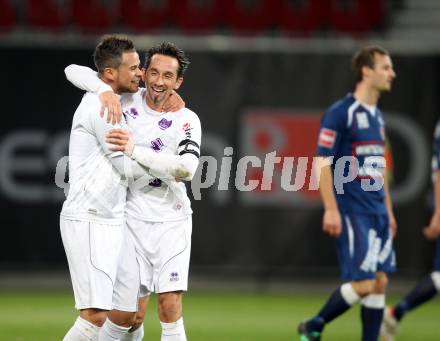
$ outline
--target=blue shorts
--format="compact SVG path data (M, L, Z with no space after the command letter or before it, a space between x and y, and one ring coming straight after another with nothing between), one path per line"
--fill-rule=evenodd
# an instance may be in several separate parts
M387 214L363 214L351 213L349 214L341 214L342 224L342 232L340 236L337 240L337 245L338 257L341 270L341 276L344 281L355 281L375 278L377 272L393 272L396 270L395 265L395 254L393 248L393 239L391 233Z
M437 237L436 244L435 258L434 263L434 271L440 271L440 237Z

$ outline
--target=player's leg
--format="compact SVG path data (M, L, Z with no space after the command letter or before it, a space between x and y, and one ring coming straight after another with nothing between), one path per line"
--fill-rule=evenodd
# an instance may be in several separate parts
M145 316L149 300L150 295L148 295L139 298L138 307L138 311L136 314L135 321L129 331L120 341L140 341L143 339L144 333L143 323Z
M343 226L341 235L338 239L338 257L342 273L342 277L346 282L335 289L317 315L310 319L301 323L298 327L298 331L303 340L319 340L325 325L344 313L354 304L362 298L372 292L374 285L374 273L370 271L366 272L361 269L361 264L358 260L364 260L368 253L368 234L364 227L363 218L359 218L353 215L343 217Z
M182 300L183 292L187 290L188 284L189 263L190 259L192 220L191 222L191 216L180 221L168 222L163 222L158 233L154 238L158 240L159 247L156 256L160 261L154 266L154 286L159 295L158 300L158 310L162 331L161 341L186 341L186 337L182 314Z
M371 265L375 262L374 266L376 269L374 288L371 294L362 300L361 314L362 326L362 340L369 341L374 341L378 339L383 317L385 306L385 294L388 283L388 278L387 273L395 271L395 258L393 248L393 240L389 226L388 216L385 214L371 216L371 221L367 222L371 228L369 230L369 244L374 246L370 249L370 255Z
M392 308L387 309L383 323L383 328L384 333L394 336L395 335L398 324L408 312L428 301L437 295L440 290L440 238L438 238L436 242L436 252L434 266L434 270L429 274L420 280L412 290Z
M383 316L385 305L385 291L387 286L388 280L386 273L382 272L378 272L376 275L376 279L374 283L374 288L371 294L364 297L361 301L361 319L363 328L362 331L362 341L376 341L378 338Z
M186 337L182 314L182 292L175 291L177 292L169 292L159 293L158 304L158 311L160 323L162 328L161 341L187 341Z
M114 341L122 339L128 332L134 323L137 310L138 310L138 300L140 284L140 271L135 249L135 245L131 234L126 226L124 233L124 238L122 248L119 257L117 272L113 294L113 309L109 312L106 320L100 331L98 341Z
M106 318L107 311L103 311L92 309L85 309L80 312L80 316L78 317L73 325L63 338L63 341L93 341L97 340L98 335L100 328L104 322Z
M60 230L69 266L75 300L75 307L80 311L80 315L63 339L67 341L96 340L100 329L106 318L107 312L112 308L113 283L116 276L117 261L122 242L122 226L111 226L60 218ZM111 251L107 250L110 244Z

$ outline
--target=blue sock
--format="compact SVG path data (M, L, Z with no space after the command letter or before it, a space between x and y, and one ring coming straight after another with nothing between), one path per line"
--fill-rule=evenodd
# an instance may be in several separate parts
M362 341L377 341L379 336L380 327L383 319L384 308L373 308L362 305L361 309L362 331Z
M419 281L415 288L401 301L394 307L394 316L399 322L407 312L411 310L432 298L437 294L437 290L430 274Z
M312 331L316 331L321 332L326 324L342 314L350 308L352 303L348 303L341 293L341 286L336 289L322 308L318 315L306 322L307 330ZM351 284L344 284L343 286L349 285L351 289Z

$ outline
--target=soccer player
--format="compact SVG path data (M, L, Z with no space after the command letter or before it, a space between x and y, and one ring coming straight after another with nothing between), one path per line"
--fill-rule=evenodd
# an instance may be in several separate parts
M60 228L71 276L76 308L80 311L80 315L72 327L64 337L65 341L102 340L116 340L127 332L131 325L137 309L137 301L140 279L134 246L131 236L127 233L123 222L127 188L127 180L145 182L154 179L146 169L120 152L112 152L108 147L105 136L114 126L99 117L101 103L97 94L87 93L83 98L74 115L69 146L69 169L70 187L60 215ZM116 94L137 92L142 75L139 58L132 42L124 38L110 36L101 41L95 49L94 58L104 89L111 88ZM111 310L108 320L106 314ZM118 126L123 127L124 121Z
M398 325L403 318L408 312L435 297L440 289L440 204L440 120L436 126L433 141L433 154L432 158L434 193L434 210L429 225L424 228L423 232L426 237L431 240L436 240L436 251L433 270L432 272L420 280L410 292L392 308L387 308L385 313L381 331L381 335L385 341L393 341L397 330Z
M192 220L191 216L192 212L184 183L179 180L191 180L197 168L200 154L201 131L200 122L196 114L185 108L176 112L161 112L162 105L171 92L179 88L183 80L183 75L189 64L189 60L183 51L171 43L163 43L148 50L146 57L144 76L146 87L135 94L122 96L121 103L129 129L114 129L107 136L107 141L113 145L112 151L121 151L147 168L151 174L157 175L156 179L143 186L132 186L128 192L126 210L125 222L135 242L141 277L141 296L153 292L158 293L158 311L162 329L161 341L184 341L186 338L182 315L182 294L187 288L191 241ZM70 66L66 73L69 79L84 90L95 91L99 88L99 81L92 70L77 66Z
M299 324L298 331L302 341L320 340L325 325L348 310L355 303L361 300L362 341L377 341L385 304L385 291L387 284L387 272L394 271L394 258L392 239L397 227L393 213L387 183L383 173L385 165L384 153L385 145L385 130L381 111L376 107L381 93L390 91L395 74L390 56L384 49L374 46L361 48L353 57L352 66L356 82L355 91L331 106L323 116L318 140L317 153L322 165L320 180L320 192L324 207L323 224L323 231L337 239L338 258L344 283L335 290L315 317Z

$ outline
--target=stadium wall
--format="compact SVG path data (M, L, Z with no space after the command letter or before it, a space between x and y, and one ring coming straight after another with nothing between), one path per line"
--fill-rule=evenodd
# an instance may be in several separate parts
M209 274L251 275L261 279L279 276L310 275L334 272L337 266L333 240L322 234L320 225L322 209L316 191L305 188L311 183L309 163L304 188L298 191L288 191L281 187L282 163L275 165L272 176L263 173L263 167L248 167L247 179L266 180L266 185L247 192L237 190L236 177L237 165L242 156L254 155L264 163L268 154L275 151L277 156L312 157L319 119L326 107L352 89L348 53L323 54L284 52L261 53L255 52L214 52L192 51L190 55L192 62L181 91L188 107L200 115L203 129L202 147L206 170L200 174L198 183L188 188L197 200L193 200L194 218L192 260L194 272ZM74 63L92 66L91 50L40 48L0 48L3 82L2 123L0 127L0 199L2 235L0 239L0 266L25 267L31 265L62 266L66 263L58 226L59 213L65 192L55 184L55 170L58 160L67 153L69 131L73 113L81 98L81 92L65 80L63 70L66 65ZM393 58L397 75L392 93L384 95L380 103L386 117L389 143L393 157L389 159L393 182L392 187L399 232L396 244L398 265L402 273L419 274L430 267L433 245L424 240L420 230L428 222L430 209L430 167L431 137L439 114L440 58L436 55L397 55ZM216 172L205 173L207 168L216 164ZM231 171L227 172L228 160L232 160Z

